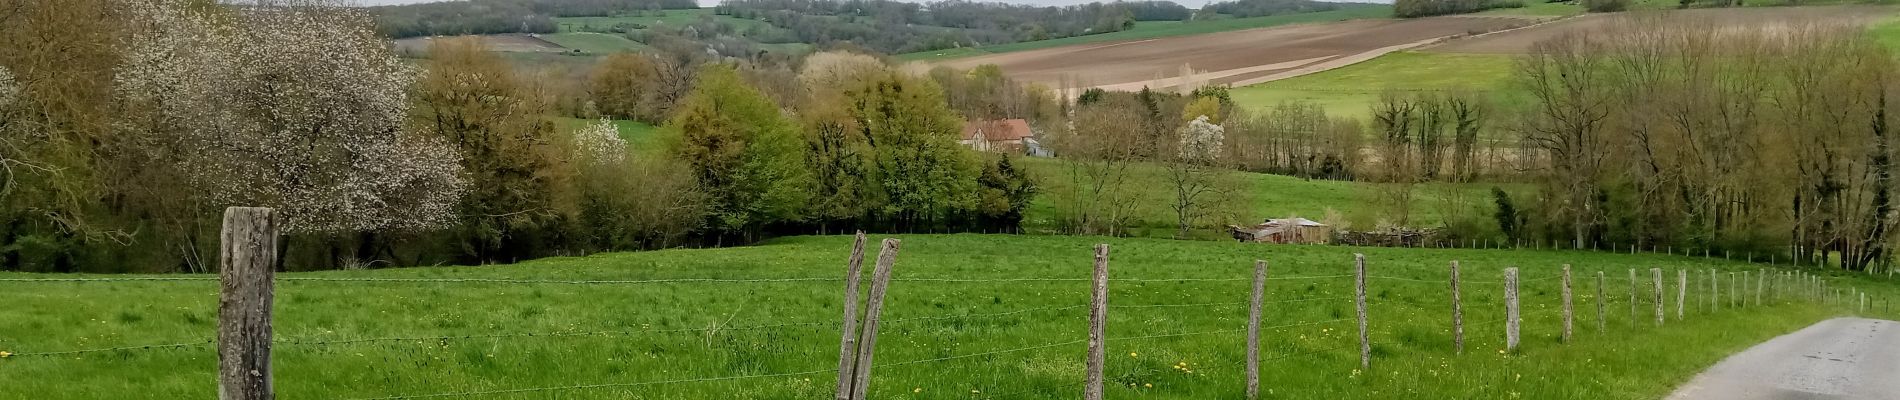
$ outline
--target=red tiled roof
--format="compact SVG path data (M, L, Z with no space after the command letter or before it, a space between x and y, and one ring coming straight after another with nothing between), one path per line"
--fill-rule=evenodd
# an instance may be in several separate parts
M973 139L980 132L989 142L1017 140L1034 136L1026 120L1020 119L1006 119L1002 120L972 121L967 122L962 131L961 138L965 140Z

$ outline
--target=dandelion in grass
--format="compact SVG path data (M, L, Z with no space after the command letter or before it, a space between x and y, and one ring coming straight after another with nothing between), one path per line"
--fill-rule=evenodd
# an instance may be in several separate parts
M913 393L920 393L924 390L920 387L918 387L913 389Z

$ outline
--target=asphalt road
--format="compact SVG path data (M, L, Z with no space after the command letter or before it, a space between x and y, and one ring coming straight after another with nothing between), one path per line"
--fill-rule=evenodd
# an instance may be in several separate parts
M1900 399L1900 322L1854 318L1838 318L1821 322L1796 332L1773 339L1730 357L1701 374L1669 396L1668 400L1825 400Z

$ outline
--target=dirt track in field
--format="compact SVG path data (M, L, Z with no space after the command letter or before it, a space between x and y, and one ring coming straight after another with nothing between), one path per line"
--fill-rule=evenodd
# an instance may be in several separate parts
M1459 16L1400 20L1359 20L1319 24L1309 24L1131 41L1087 44L983 56L946 61L938 64L962 68L994 63L1016 79L1043 83L1053 87L1096 87L1137 90L1144 86L1163 88L1182 83L1184 64L1193 70L1191 81L1243 85L1349 64L1389 52L1426 45L1448 37L1506 29L1536 22L1524 18Z
M1424 48L1424 51L1448 53L1483 54L1521 54L1529 52L1534 43L1567 33L1600 30L1627 23L1648 24L1699 24L1719 28L1749 27L1757 28L1817 22L1835 23L1868 24L1893 14L1896 9L1892 7L1874 6L1821 6L1817 7L1771 7L1677 10L1627 13L1612 15L1587 15L1522 29L1449 41Z

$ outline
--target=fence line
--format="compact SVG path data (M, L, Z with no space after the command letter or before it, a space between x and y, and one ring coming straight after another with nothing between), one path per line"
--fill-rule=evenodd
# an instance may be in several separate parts
M830 277L751 278L680 278L625 280L558 280L479 278L335 278L313 277L277 277L274 281L283 282L404 283L447 283L601 285L692 283L739 283L844 282L844 278ZM13 283L95 283L130 282L217 282L220 278L212 277L126 277L122 278L0 278L0 282ZM1064 282L1089 282L1088 278L894 278L892 282L977 283ZM1250 278L1115 278L1110 280L1117 282L1205 282L1248 281ZM1275 277L1268 280L1299 280L1345 278L1353 275L1324 275Z
M1379 280L1456 285L1460 282L1393 276L1368 276L1364 255L1355 255L1354 274L1245 278L1109 278L1107 272L1108 245L1096 245L1096 266L1094 278L891 278L889 272L895 256L895 240L886 239L864 325L862 347L853 348L847 340L845 351L857 351L855 387L845 399L860 400L866 397L870 371L875 367L897 367L975 358L1089 343L1090 362L1084 397L1100 397L1105 343L1283 329L1358 321L1358 342L1337 347L1285 354L1259 361L1270 361L1360 347L1360 368L1369 368L1373 333L1389 340L1400 331L1387 328L1374 332L1368 326L1367 278ZM223 285L218 339L196 342L13 354L17 356L53 356L136 350L152 350L217 346L221 361L230 353L262 360L266 372L260 375L253 369L249 377L229 378L232 366L220 361L220 388L262 379L261 393L270 394L269 353L272 344L327 345L386 342L419 342L470 339L577 337L656 333L741 331L799 326L849 326L849 322L795 322L749 326L599 331L521 332L440 336L318 340L293 338L272 340L270 326L271 283L276 282L348 282L601 285L719 283L844 282L852 286L859 280L833 277L738 278L678 278L626 280L582 280L447 278L273 277L267 266L262 270L225 267L221 277L56 278L46 279L3 278L0 282L177 282L220 281ZM999 317L1046 311L1063 311L1090 307L1090 337L1031 346L898 362L872 363L878 323ZM906 282L964 283L1093 282L1091 305L1037 307L997 313L923 316L880 321L879 312L886 283L892 280ZM1258 312L1249 318L1250 328L1109 337L1104 333L1109 309L1204 308L1306 302L1356 299L1358 317L1258 327ZM1252 302L1108 305L1108 282L1245 282L1256 282ZM624 387L842 373L843 366L821 370L630 382L452 392L378 397L370 400L455 397ZM1357 296L1292 299L1263 302L1259 282L1332 279L1353 278ZM1564 274L1519 280L1518 268L1506 269L1504 281L1460 280L1468 284L1506 284L1507 309L1505 317L1475 323L1480 326L1508 322L1507 347L1516 348L1518 322L1560 309L1549 308L1520 312L1516 284L1569 278L1569 265L1565 265ZM1818 296L1838 305L1854 302L1864 311L1870 299L1855 289L1828 288L1824 280L1817 280ZM1651 268L1657 323L1662 325L1665 301L1661 268ZM1746 307L1746 293L1735 286L1745 283L1746 271L1740 281L1731 275L1731 307ZM1564 282L1565 343L1570 343L1570 283ZM263 303L262 311L228 307L231 298ZM1687 272L1678 272L1684 277L1678 285L1678 312L1681 319ZM1635 285L1642 283L1630 270L1632 318L1637 304ZM233 291L232 282L240 279L259 291ZM261 331L227 329L234 323L261 326ZM242 249L274 251L275 247L251 243ZM226 230L233 227L227 212ZM1755 287L1759 300L1763 284ZM226 251L241 245L226 244ZM1419 302L1394 302L1419 306ZM268 264L249 262L250 267Z

